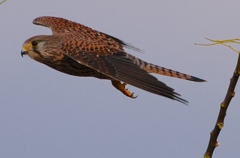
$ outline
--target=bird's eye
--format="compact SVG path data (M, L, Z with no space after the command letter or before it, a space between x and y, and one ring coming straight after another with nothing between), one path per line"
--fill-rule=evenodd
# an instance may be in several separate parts
M32 45L33 47L37 46L39 42L35 40L33 42L32 40Z

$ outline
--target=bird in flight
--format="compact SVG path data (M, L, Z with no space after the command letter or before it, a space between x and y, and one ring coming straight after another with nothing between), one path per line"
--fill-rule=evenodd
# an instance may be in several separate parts
M33 20L33 24L40 25L50 28L53 34L51 35L40 35L29 38L24 42L21 55L27 55L31 58L52 68L59 71L70 75L88 77L93 77L110 80L113 86L127 96L131 98L137 98L125 86L128 84L152 93L172 99L187 104L186 100L181 98L179 94L174 91L174 89L168 86L149 73L153 73L192 81L199 82L204 82L205 80L189 75L149 63L127 53L124 49L124 47L137 51L141 51L139 49L119 39L104 33L92 29L83 25L63 18L44 16L43 17L39 17Z

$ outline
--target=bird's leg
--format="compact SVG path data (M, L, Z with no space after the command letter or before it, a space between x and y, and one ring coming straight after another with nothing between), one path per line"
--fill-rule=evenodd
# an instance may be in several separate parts
M110 80L112 81L112 85L117 89L123 93L125 95L131 98L135 98L138 96L134 96L134 93L132 93L129 91L127 91L129 90L125 88L126 84L127 83L121 83L120 81Z

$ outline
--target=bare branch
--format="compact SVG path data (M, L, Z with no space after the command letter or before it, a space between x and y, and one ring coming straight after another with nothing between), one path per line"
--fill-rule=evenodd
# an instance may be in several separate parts
M221 103L220 108L219 114L213 131L210 134L210 140L208 146L208 147L205 154L204 153L204 158L211 158L215 148L220 144L217 141L218 136L221 130L224 126L224 121L226 114L228 108L231 100L234 96L235 92L234 91L236 85L240 74L240 56L239 54L237 65L232 77L230 81L230 84L227 93L223 102Z
M215 126L213 130L210 134L210 138L208 146L206 151L204 155L204 158L212 158L213 153L216 147L219 146L219 142L217 140L222 128L224 127L224 121L226 114L228 108L232 98L233 98L235 94L234 90L238 80L240 73L240 52L238 51L228 44L225 43L236 44L240 44L240 40L239 38L223 40L214 40L207 38L206 39L208 40L212 42L213 43L207 44L198 44L196 45L207 46L211 46L219 44L225 46L238 53L239 54L237 64L229 85L227 93L224 100L220 105L220 109L219 113Z

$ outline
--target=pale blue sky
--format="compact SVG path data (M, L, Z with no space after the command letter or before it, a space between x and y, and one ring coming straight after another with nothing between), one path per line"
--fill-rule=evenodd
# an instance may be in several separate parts
M167 157L172 158L203 157L209 140L209 134L215 123L219 109L219 105L224 97L237 60L237 54L222 46L208 47L197 46L193 43L206 43L205 37L220 39L240 37L239 0L220 1L216 0L203 0L199 1L187 0L130 0L115 1L111 0L43 0L39 1L27 0L15 1L9 0L0 6L0 38L1 42L0 85L0 157L9 158L41 158L45 157L70 158L152 158ZM130 86L129 89L138 95L138 99L129 99L113 88L110 82L93 78L83 78L70 76L56 71L34 61L27 57L22 58L20 53L23 42L31 36L52 33L49 29L31 24L33 19L43 15L63 17L78 22L119 38L144 50L144 54L128 51L130 53L155 64L190 74L207 80L207 83L197 83L160 76L156 76L161 80L181 94L183 98L189 101L189 106L152 94ZM219 137L220 145L215 151L214 157L223 158L231 156L231 158L239 157L240 125L240 107L239 86L237 86L236 93L226 117L225 126Z

